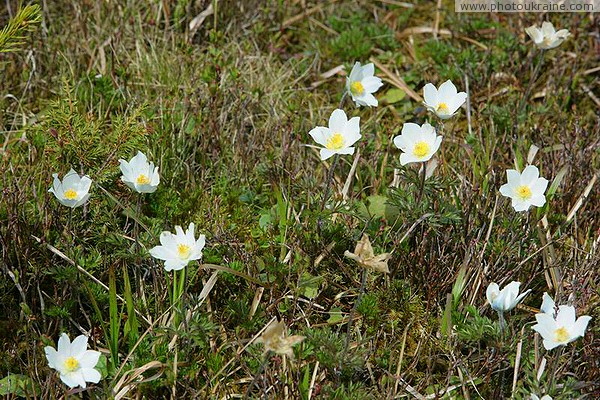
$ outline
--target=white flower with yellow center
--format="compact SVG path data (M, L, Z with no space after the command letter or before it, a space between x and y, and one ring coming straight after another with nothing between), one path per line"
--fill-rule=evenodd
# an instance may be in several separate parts
M508 183L501 186L500 193L505 196L511 198L513 208L517 211L527 211L531 205L538 207L542 207L546 201L544 193L548 184L548 180L544 178L539 178L539 171L537 167L529 165L520 173L516 170L510 169L506 171Z
M400 162L402 166L412 162L427 162L439 148L442 140L442 136L436 136L436 131L430 124L426 123L421 126L414 123L404 123L401 134L393 139L394 145L404 152L400 157Z
M86 382L98 383L101 378L100 372L94 368L97 364L101 353L93 350L87 350L87 337L83 335L78 336L71 343L67 334L63 333L60 337L58 343L57 350L50 346L44 348L49 367L58 371L60 375L60 379L68 386L72 388L79 386L86 389Z
M526 33L531 37L537 47L545 50L554 48L558 46L571 35L567 29L564 29L557 31L556 30L552 23L545 21L542 25L541 29L534 25L531 26L525 29Z
M559 306L557 311L553 300L545 292L541 309L541 313L536 314L536 318L537 324L531 328L538 332L542 337L544 346L548 351L561 345L565 345L579 338L584 336L587 326L592 317L588 316L581 316L576 319L576 312L574 306L564 305Z
M317 127L311 130L309 134L315 141L318 145L325 146L320 151L321 160L325 160L335 154L353 154L355 149L351 146L361 138L359 123L361 118L355 117L348 120L344 111L340 109L336 109L332 113L329 119L329 127Z
M155 192L160 181L158 170L158 167L155 167L153 162L149 163L146 156L142 152L138 151L137 155L135 156L128 162L126 160L120 159L120 169L123 174L121 178L124 183L132 189L140 193L151 193Z
M378 100L373 95L383 84L380 78L374 76L374 65L371 63L361 66L361 62L356 62L352 69L350 74L347 79L346 89L357 106L378 106Z
M184 232L181 226L175 226L176 234L166 231L162 232L160 236L160 241L161 245L153 247L149 252L155 258L165 261L165 270L169 271L174 270L180 270L187 266L190 261L197 260L202 257L202 250L205 245L205 235L200 235L196 241L194 231L195 228L194 223L190 223L188 229Z
M530 289L519 295L520 282L513 281L500 290L498 284L494 283L495 282L490 283L486 291L486 296L489 303L493 309L500 313L512 310L531 290Z
M449 79L437 89L433 84L429 83L424 86L423 90L424 104L428 110L436 114L441 119L447 119L453 116L461 106L465 103L467 96L466 92L458 92L456 87Z
M89 192L92 181L87 175L80 177L72 168L64 177L62 181L58 178L58 174L53 174L54 179L52 188L49 189L49 192L53 193L59 202L64 205L73 208L83 205L90 196Z

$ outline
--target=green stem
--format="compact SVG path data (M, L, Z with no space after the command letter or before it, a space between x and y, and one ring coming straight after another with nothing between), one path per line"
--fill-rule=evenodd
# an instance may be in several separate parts
M419 206L423 195L425 182L426 178L426 173L427 163L423 161L422 165L422 169L420 185L418 196L416 201L416 205Z
M342 363L345 358L349 348L351 330L354 318L354 315L362 299L365 289L368 271L365 267L363 271L361 284L358 296L351 311L349 316L349 320L347 326L346 337L344 351L340 360L338 367L338 371L341 375Z
M320 210L323 211L324 209L329 196L329 191L333 177L336 166L339 159L339 154L335 154L332 163L331 163L329 172L327 177L324 194Z

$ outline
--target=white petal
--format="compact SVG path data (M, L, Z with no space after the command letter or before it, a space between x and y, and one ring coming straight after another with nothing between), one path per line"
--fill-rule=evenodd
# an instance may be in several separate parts
M344 155L350 155L354 154L355 148L353 147L347 147L345 148L344 148L337 150L337 154Z
M76 375L72 374L60 374L60 378L62 382L66 384L69 388L74 388L81 385Z
M100 381L101 377L101 376L100 372L93 368L82 368L81 371L83 377L85 381L94 383L98 383Z
M526 32L530 37L536 44L542 42L543 40L543 36L541 31L534 25L525 29Z
M71 170L64 176L62 183L63 181L63 187L70 188L71 188L78 185L80 181L80 177L73 169L69 169Z
M544 21L542 24L541 31L544 37L549 37L555 34L555 29L552 23L547 21Z
M405 165L412 162L417 162L422 161L410 153L402 153L400 157L400 161L401 165Z
M187 261L185 263L178 259L169 259L165 261L165 270L168 271L174 270L177 271L182 269L187 265Z
M530 187L535 183L536 183L538 178L539 178L539 172L538 168L532 165L528 165L523 171L521 174L521 183L522 185L526 185Z
M369 77L374 75L374 64L372 63L371 63L364 65L362 68L362 77Z
M497 283L491 282L488 286L486 290L486 297L488 301L488 302L491 306L493 303L494 298L499 294L499 287Z
M320 152L320 156L322 161L326 160L336 153L335 151L328 149L321 149Z
M363 96L362 95L361 102L362 102L364 106L374 107L378 106L378 100L371 94L368 93Z
M553 318L555 315L555 303L552 298L547 294L549 293L544 292L543 297L541 308L542 313L545 313L552 316Z
M549 182L547 179L543 178L538 178L537 180L531 187L532 192L536 194L541 194L543 195L546 190L547 187Z
M442 84L439 88L438 93L438 101L447 103L451 101L457 94L457 89L453 83L452 84L451 80L448 80Z
M423 88L423 95L425 104L430 107L435 109L437 107L438 103L438 91L434 85L430 83L427 83Z
M467 94L464 92L460 92L453 98L452 102L449 106L449 111L451 114L455 114L458 109L464 104L467 98Z
M48 346L44 347L45 354L50 368L57 369L57 362L58 354L56 350L52 347L51 346Z
M585 336L585 331L587 327L588 324L592 318L589 316L580 316L575 323L571 330L571 334L576 338Z
M67 334L66 333L62 333L58 341L58 345L57 350L59 354L66 355L70 355L70 349L71 343L69 338Z
M503 185L502 185L499 190L502 195L506 197L512 197L513 193L512 189L511 188L508 183Z
M557 327L556 321L548 314L543 313L539 313L535 315L535 316L537 322L538 323L531 328L536 331L544 338L552 338Z
M356 61L352 69L348 78L350 82L353 82L360 79L359 74L360 76L361 68L361 63Z
M329 129L334 133L343 132L348 121L347 117L344 111L340 109L335 109L332 113L329 120Z
M506 172L508 185L511 187L517 187L521 185L521 176L518 171L517 171L513 169L507 169Z
M421 128L418 124L412 123L404 123L401 133L406 139L405 139L409 147L415 142L418 141L421 135Z
M393 142L396 147L406 152L408 148L408 145L406 141L406 137L402 135L397 135L399 136L394 137Z
M81 368L94 368L97 364L99 360L101 353L97 351L91 350L87 350L79 357L77 357Z
M560 305L556 317L556 323L560 326L569 327L575 324L576 320L576 314L574 306L564 305Z
M551 350L561 345L561 343L559 343L551 339L544 339L543 342L544 348L547 350Z
M367 77L362 80L363 87L365 91L369 93L373 93L377 91L383 84L381 79L377 77L371 76L373 77Z
M539 207L541 207L545 205L546 201L546 199L544 195L534 195L529 199L529 203L534 206Z
M73 357L78 358L84 354L86 352L88 339L85 335L80 335L75 338L71 344L70 350L70 354L69 355Z
M442 140L443 137L441 136L437 136L431 148L431 156L437 152L440 147Z
M526 201L522 201L518 199L514 198L512 198L512 205L515 210L515 211L519 212L526 211L530 208L530 203Z
M176 258L175 250L168 247L162 246L155 246L149 250L150 255L155 258L162 260L167 260Z
M309 134L317 144L319 144L323 146L326 146L327 140L332 134L332 133L329 128L323 127L317 127L312 129L309 133Z

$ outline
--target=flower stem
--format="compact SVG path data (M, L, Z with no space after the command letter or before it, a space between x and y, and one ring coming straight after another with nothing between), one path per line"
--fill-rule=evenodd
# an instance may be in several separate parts
M329 195L329 190L332 182L335 169L339 158L339 154L335 154L329 170L326 182L325 187L323 198L320 209L322 211L324 210L326 202L327 202Z
M548 393L552 393L554 392L555 380L559 365L559 361L562 355L565 346L561 346L557 349L556 356L552 370L549 376L550 376L550 380L548 388Z
M422 162L422 168L420 186L418 196L416 201L416 205L419 206L423 195L425 182L426 178L426 170L427 166L426 162Z
M349 348L351 330L354 318L355 313L362 299L365 289L368 271L365 267L362 274L362 279L359 294L351 310L347 326L346 337L344 351L339 361L338 371L341 375L342 363L345 358Z
M258 372L254 375L253 379L250 384L247 388L245 393L243 399L248 399L251 391L254 386L256 383L259 376L262 375L271 355L271 351L269 350L265 356L265 358L260 367Z
M342 96L339 104L338 109L342 109L344 103L347 96L347 91L344 91L344 92Z
M518 120L519 116L523 110L524 106L526 105L526 101L531 91L536 80L542 64L544 56L544 50L540 49L538 54L539 54L538 60L530 79L527 87L525 92L521 98L518 105L517 110L517 114L515 120L515 124L513 128L513 134L516 134L516 129L518 125Z

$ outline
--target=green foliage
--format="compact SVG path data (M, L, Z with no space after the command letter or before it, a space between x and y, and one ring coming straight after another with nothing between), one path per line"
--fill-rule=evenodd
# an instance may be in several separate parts
M400 175L401 183L399 187L390 189L388 204L394 207L398 210L398 214L403 220L414 221L424 218L424 224L434 227L440 227L457 223L461 220L460 208L455 203L452 194L452 181L444 180L437 177L431 177L425 180L423 187L423 192L420 196L421 178L421 174L412 169L402 169Z
M27 5L18 9L14 17L9 20L7 25L0 31L0 53L12 52L18 50L24 43L26 33L34 31L41 20L41 7L35 3L31 5Z
M476 308L472 306L467 306L465 309L465 314L457 312L453 312L453 321L456 326L456 331L460 340L470 343L478 343L485 340L489 340L498 337L499 333L498 325L487 317L481 316Z
M330 17L329 22L334 30L341 34L331 41L331 46L335 54L343 60L355 60L365 64L374 47L380 48L384 50L392 50L397 48L397 43L394 37L394 33L388 26L372 22L367 22L369 17L367 14L362 12L353 12L346 18L335 16Z

